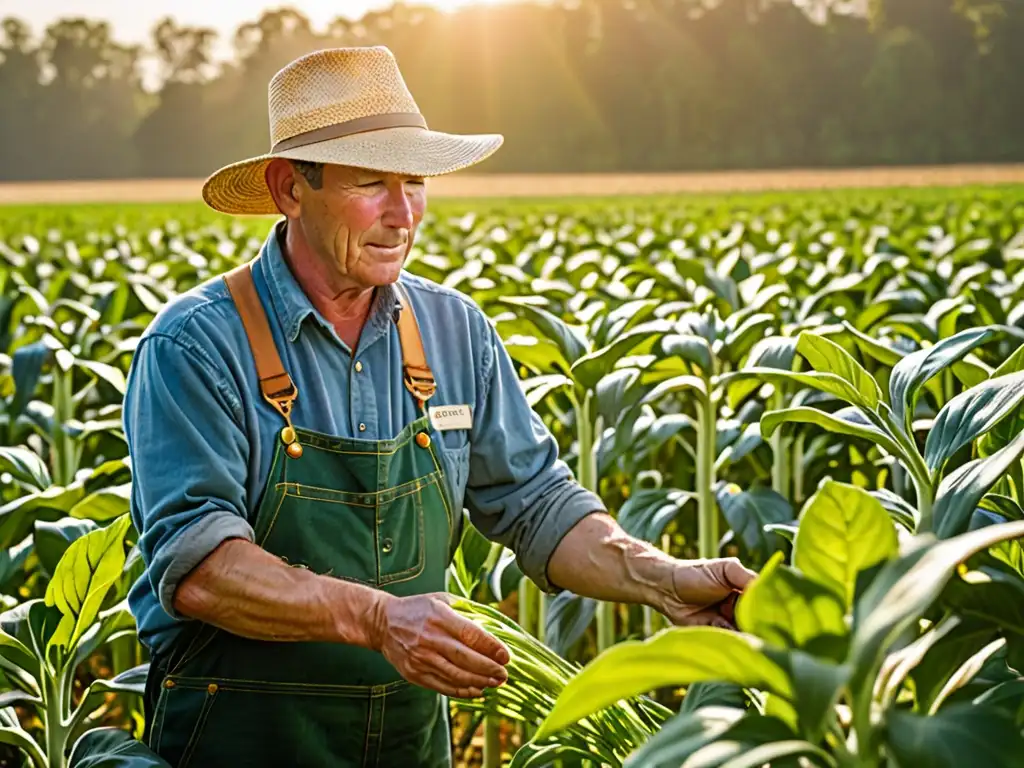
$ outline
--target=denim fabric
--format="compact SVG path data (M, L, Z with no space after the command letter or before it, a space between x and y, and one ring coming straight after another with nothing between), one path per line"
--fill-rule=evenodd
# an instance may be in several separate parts
M133 471L131 509L146 569L128 596L142 641L156 652L166 651L189 618L175 612L172 601L179 581L221 543L230 538L254 539L253 526L283 421L260 394L250 349L239 315L220 276L170 300L146 330L134 355L124 402L123 420ZM438 388L428 406L469 404L474 415L471 429L444 431L438 446L455 508L466 507L475 526L487 537L512 549L524 573L547 591L553 588L546 576L547 561L564 535L585 515L606 509L598 497L577 485L558 456L556 443L525 399L514 366L487 316L466 296L403 271L401 282L408 289ZM253 263L254 280L283 363L299 390L293 413L294 426L342 437L376 440L392 438L417 417L416 404L403 383L401 350L394 318L397 294L391 286L379 289L354 354L310 302L292 274L278 244L284 229L276 226Z

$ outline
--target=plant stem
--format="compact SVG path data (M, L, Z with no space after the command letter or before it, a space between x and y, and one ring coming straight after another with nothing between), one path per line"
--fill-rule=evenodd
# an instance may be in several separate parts
M717 415L710 382L706 382L708 395L698 397L698 431L696 489L698 494L699 536L699 557L704 558L713 558L717 556L719 539L718 512L713 488L715 483L714 455L716 441Z
M791 457L787 455L792 438L784 435L784 430L779 427L771 437L772 457L772 489L785 498L790 499ZM772 408L779 411L785 407L785 398L781 389L776 389L773 398Z
M485 726L482 767L485 768L500 768L501 764L500 721L497 717L491 716L486 721Z
M50 675L49 671L44 669L43 691L45 722L45 738L47 765L51 768L64 768L64 750L66 738L64 693L60 675Z
M592 412L596 394L588 390L584 397L582 405L577 406L576 411L578 436L578 481L582 487L595 493L598 491L597 447L595 423L599 425L601 421L600 417ZM598 652L602 652L615 643L614 602L600 602L596 610L597 642Z

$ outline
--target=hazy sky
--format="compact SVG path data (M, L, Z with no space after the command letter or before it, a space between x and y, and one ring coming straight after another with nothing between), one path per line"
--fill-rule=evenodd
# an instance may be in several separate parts
M296 8L309 18L315 29L322 29L329 21L341 16L357 18L367 11L392 5L391 0L301 0L274 2L263 0L0 0L0 18L12 16L25 20L37 36L50 22L63 17L80 16L111 21L116 40L126 43L148 42L153 25L166 15L172 15L179 23L211 27L219 32L221 46L228 46L235 29L243 22L256 20L264 8L287 6ZM499 0L424 0L430 4L447 10L472 3L495 2Z

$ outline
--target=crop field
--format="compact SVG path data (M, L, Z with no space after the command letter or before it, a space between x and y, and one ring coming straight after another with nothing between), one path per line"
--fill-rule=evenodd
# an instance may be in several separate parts
M509 683L475 701L452 701L455 762L467 766L623 766L1020 767L1024 750L1024 187L1005 186L550 201L437 202L429 209L408 269L470 295L492 319L518 365L527 396L553 433L579 482L600 494L625 530L681 558L736 555L761 574L735 607L738 630L671 627L651 608L600 603L571 594L543 595L520 574L513 555L468 527L448 574L460 611L496 634L512 649ZM139 336L167 300L255 255L271 225L268 219L233 220L185 204L0 207L0 659L0 763L40 768L73 765L97 745L82 735L143 736L141 699L147 661L124 600L141 567L127 510L132 478L120 421L125 383Z

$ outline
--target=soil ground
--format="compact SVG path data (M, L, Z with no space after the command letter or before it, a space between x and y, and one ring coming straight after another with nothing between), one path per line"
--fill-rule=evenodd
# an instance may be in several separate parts
M1024 164L991 166L902 167L822 170L782 170L694 173L637 174L485 174L462 173L429 180L430 197L467 199L480 198L525 198L605 196L686 193L713 193L856 188L917 187L949 187L980 184L1024 184ZM0 182L0 205L76 203L146 203L199 201L202 179L103 180L101 181L34 182Z

